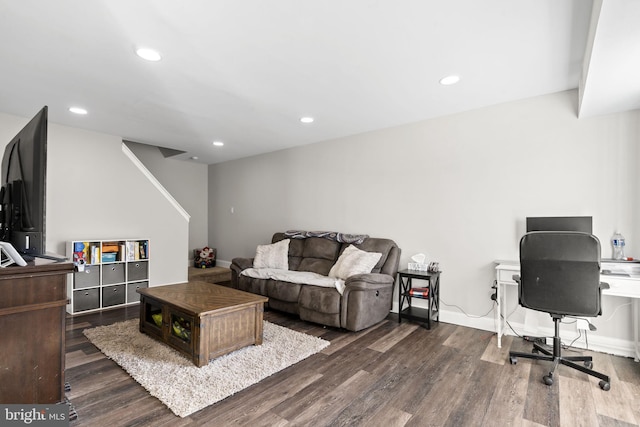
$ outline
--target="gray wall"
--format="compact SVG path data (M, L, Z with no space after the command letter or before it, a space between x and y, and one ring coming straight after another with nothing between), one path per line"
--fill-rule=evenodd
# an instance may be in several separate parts
M72 240L140 238L150 239L150 286L182 282L187 281L187 251L189 222L122 151L122 141L120 137L61 126L49 122L48 133L48 146L46 243L48 251L64 254L66 250L66 243ZM31 119L0 114L0 140L5 144Z
M256 245L268 242L273 232L290 229L331 230L395 239L403 251L400 267L405 267L411 255L422 252L442 264L442 320L494 331L491 295L495 259L518 259L518 240L524 232L525 216L593 215L594 233L601 239L604 257L610 257L610 237L618 227L627 239L627 252L640 258L640 234L637 225L639 180L636 170L640 137L640 111L583 119L576 118L577 92L568 91L306 146L209 166L209 240L218 242L220 259L254 255ZM611 297L604 301L605 314L594 322L599 328L597 335L628 345L630 338L630 308L625 298ZM511 300L515 311L509 321L522 327L525 315L512 295ZM547 315L538 323L550 327ZM605 317L619 307L612 319Z
M193 259L193 249L213 245L208 243L208 217L207 213L208 203L208 170L207 165L168 158L165 158L157 147L150 145L126 141L125 143L163 186L190 215L188 253L190 264Z

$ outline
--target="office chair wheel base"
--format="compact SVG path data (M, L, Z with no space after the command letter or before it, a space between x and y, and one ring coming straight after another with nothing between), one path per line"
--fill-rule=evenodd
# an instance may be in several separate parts
M584 364L585 367L589 369L592 369L593 367L593 362L591 361L585 361Z
M548 386L554 385L553 384L553 378L551 374L547 375L546 374L543 378L543 382Z
M517 358L515 357L511 357L509 358L510 364L514 365L517 364Z
M610 389L610 383L606 381L602 380L599 383L600 388L604 391L609 391Z

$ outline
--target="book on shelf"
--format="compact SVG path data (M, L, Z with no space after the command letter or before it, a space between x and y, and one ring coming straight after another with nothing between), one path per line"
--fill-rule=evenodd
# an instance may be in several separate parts
M148 241L142 240L144 241L126 241L126 261L131 261L144 260L148 259Z
M135 246L134 242L130 241L126 241L126 261L134 261L136 252L135 251Z
M97 244L90 246L90 264L93 265L100 264L101 257L100 254L100 246Z
M427 287L414 287L416 288L412 288L409 290L409 294L411 297L426 298L427 298L429 293L429 288Z
M147 243L146 241L142 241L140 242L139 243L139 255L140 259L146 259L148 258L147 251Z

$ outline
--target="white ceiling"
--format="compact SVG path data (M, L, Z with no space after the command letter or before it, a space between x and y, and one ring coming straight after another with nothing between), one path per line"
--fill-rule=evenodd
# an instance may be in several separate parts
M192 155L209 164L398 125L496 104L576 88L582 83L580 117L640 108L640 0L294 0L0 0L0 112L31 118L44 105L48 105L50 122L117 135L129 140L185 151L175 158L189 159ZM137 46L158 48L164 59L155 63L143 61L133 53ZM451 74L461 75L460 84L442 87L438 79ZM76 105L86 108L90 113L82 117L70 114L67 107ZM300 124L299 117L314 116L314 124ZM212 140L225 141L224 147L212 147Z

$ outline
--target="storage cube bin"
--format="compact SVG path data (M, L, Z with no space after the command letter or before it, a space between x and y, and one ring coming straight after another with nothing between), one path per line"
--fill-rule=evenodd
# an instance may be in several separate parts
M74 272L74 287L75 289L98 286L100 282L100 266L85 266L84 271L80 272Z
M112 286L102 287L102 306L105 307L116 305L124 304L126 296L125 291L125 285L116 285Z
M128 274L128 281L148 280L148 261L136 261L134 262L130 262L127 264Z
M118 264L111 264L102 266L102 284L105 285L120 283L125 282L125 275L124 264L120 263Z
M127 303L136 302L140 300L140 295L137 291L137 289L144 288L148 288L148 282L145 281L141 282L127 283Z
M79 290L73 292L74 301L73 302L74 312L89 310L99 308L100 304L100 299L99 288L91 288L93 289Z

